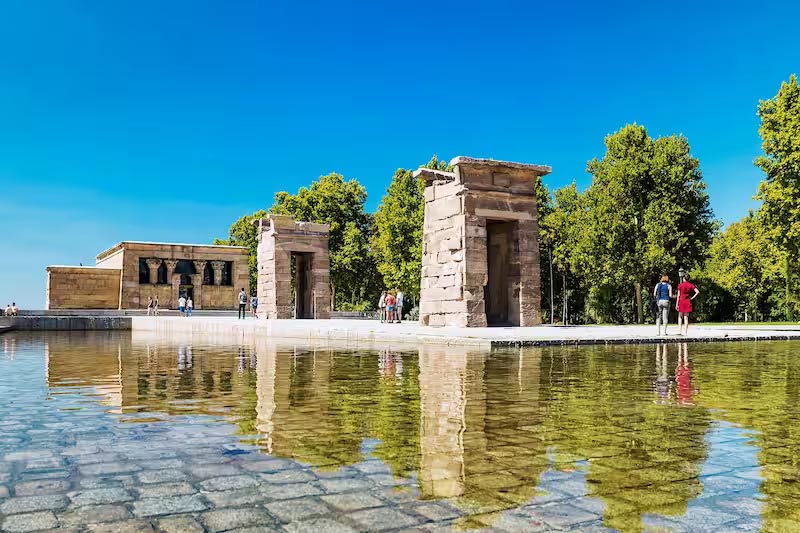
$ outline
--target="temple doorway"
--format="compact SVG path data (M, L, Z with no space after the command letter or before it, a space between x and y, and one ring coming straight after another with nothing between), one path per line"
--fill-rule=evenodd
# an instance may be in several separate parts
M187 274L180 274L179 293L179 297L183 297L187 299L191 299L194 300L193 291L193 286L191 276Z
M510 301L511 278L510 265L512 257L512 250L515 222L487 220L486 224L487 240L487 264L488 280L484 290L484 298L487 323L491 325L511 325L509 305Z
M314 311L312 303L312 253L298 252L292 252L291 257L293 281L294 318L299 319L307 319L314 318Z

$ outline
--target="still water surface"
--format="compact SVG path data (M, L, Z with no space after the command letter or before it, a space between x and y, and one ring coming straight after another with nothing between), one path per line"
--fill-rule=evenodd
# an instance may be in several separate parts
M512 531L550 530L799 531L800 523L800 343L788 342L501 350L490 352L468 348L423 346L381 350L320 349L261 341L211 345L114 333L14 334L0 336L0 519L5 530L23 530L37 524L66 527L105 522L109 530L163 528L173 524L217 530L255 526L268 530L493 529Z

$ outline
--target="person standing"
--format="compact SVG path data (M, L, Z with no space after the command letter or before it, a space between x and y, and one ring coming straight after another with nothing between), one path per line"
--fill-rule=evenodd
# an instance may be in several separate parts
M667 329L669 313L670 301L673 297L672 292L672 288L667 275L663 275L660 282L654 288L653 295L656 300L657 309L656 310L656 323L658 330L658 334L660 337L662 324L664 329L664 335L667 335Z
M154 301L152 296L149 296L148 299L147 312L147 316L151 316L153 312Z
M691 283L689 274L684 272L680 283L677 288L677 292L678 290L676 309L678 312L679 335L688 335L689 314L693 311L692 301L699 293L697 287Z
M256 295L252 295L250 301L251 309L251 313L254 318L258 318L257 317L258 299Z
M17 307L15 302L12 302L11 307L11 312L10 316L14 316L14 317L18 316L19 311Z
M401 324L403 311L404 295L401 289L397 289L396 302L395 306L396 310L396 322Z
M380 322L383 323L386 319L386 292L387 291L383 290L379 299L378 308L379 306L379 314Z
M193 301L191 297L190 296L187 300L187 316L190 317L192 316L193 308Z
M389 291L385 299L386 309L386 321L391 324L394 320L395 314L395 307L396 301L395 297L392 293L392 291Z
M159 300L157 295L154 299L154 305L153 307L155 316L159 316Z
M246 316L247 294L245 293L244 288L241 288L239 295L239 307L238 318L245 320Z
M186 306L186 299L181 294L178 301L179 311L182 316L185 316Z

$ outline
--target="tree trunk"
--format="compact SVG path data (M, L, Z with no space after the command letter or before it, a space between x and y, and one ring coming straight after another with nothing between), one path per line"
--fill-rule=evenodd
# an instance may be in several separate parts
M793 321L793 312L791 304L791 271L790 260L787 254L785 269L785 278L786 284L785 291L785 317L787 321Z
M566 271L562 272L563 288L563 325L568 325L568 305L567 288L566 275Z
M635 284L635 293L637 316L637 323L642 324L643 322L643 309L641 283L637 282Z
M552 254L552 250L548 245L549 261L549 274L550 296L550 321L551 325L554 324L554 286L553 271Z

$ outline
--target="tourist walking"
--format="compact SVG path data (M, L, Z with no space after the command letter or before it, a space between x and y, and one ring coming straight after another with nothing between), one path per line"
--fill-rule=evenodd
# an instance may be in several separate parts
M254 318L257 318L258 298L256 295L252 295L250 301L251 309L251 313Z
M382 324L386 319L386 294L387 294L385 290L383 290L379 299L378 308L379 306L379 319Z
M192 316L193 308L193 301L191 297L190 296L187 300L187 316L191 317Z
M404 299L404 295L401 289L397 289L396 302L395 306L396 308L396 322L401 324L402 318Z
M678 312L679 335L688 335L689 315L693 310L692 301L699 293L697 287L690 282L690 277L688 273L683 272L682 280L677 287L677 300L676 309Z
M659 337L661 334L662 323L664 331L663 334L667 336L667 326L669 322L669 313L670 301L673 297L672 292L672 288L667 275L663 275L660 282L654 287L653 295L656 302L656 323Z
M389 323L393 323L395 316L395 309L396 299L391 290L386 295L385 301L386 305L386 321Z
M154 301L152 296L149 296L148 299L147 312L147 316L151 316L153 312Z
M159 300L157 295L154 299L154 303L153 307L154 313L155 316L159 316Z
M241 288L239 295L239 306L238 319L245 319L246 317L247 294L245 292L244 288Z
M186 304L186 300L181 294L178 301L179 311L182 316L185 316Z

